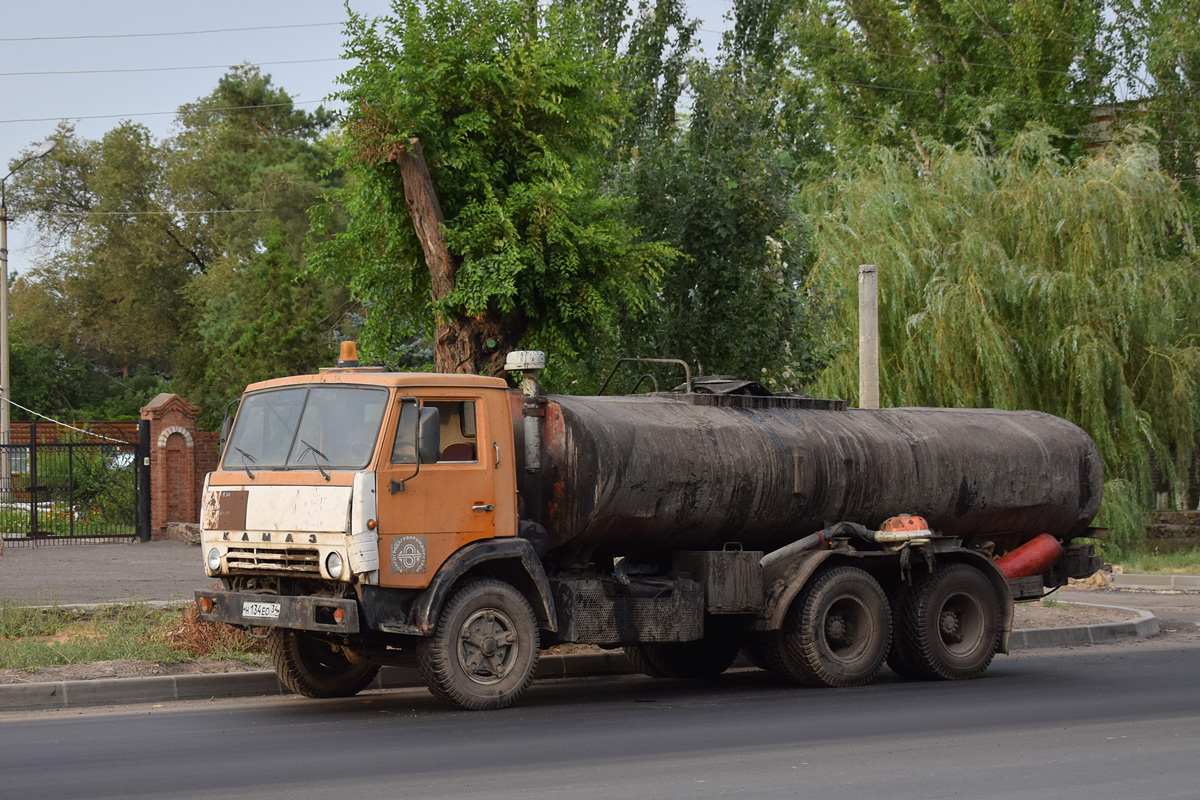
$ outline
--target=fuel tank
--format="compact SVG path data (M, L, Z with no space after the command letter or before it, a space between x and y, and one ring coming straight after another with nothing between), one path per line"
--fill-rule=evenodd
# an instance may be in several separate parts
M682 394L614 397L549 396L545 397L540 470L523 474L522 498L541 508L535 518L547 529L546 556L564 563L583 563L597 556L621 555L637 559L658 559L673 551L738 545L747 550L773 550L837 521L854 521L875 529L888 517L905 512L924 516L934 530L969 541L989 539L1003 552L1046 532L1066 541L1083 533L1099 508L1104 474L1099 451L1087 433L1065 420L1039 412L980 409L900 408L876 410L847 409L841 402L795 398Z

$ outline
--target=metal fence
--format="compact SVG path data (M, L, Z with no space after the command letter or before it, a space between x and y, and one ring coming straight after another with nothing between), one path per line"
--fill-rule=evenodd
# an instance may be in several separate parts
M84 543L134 539L148 533L147 504L141 501L148 493L148 427L143 431L136 442L120 442L98 435L66 431L51 425L32 425L27 443L0 444L0 534L6 546Z

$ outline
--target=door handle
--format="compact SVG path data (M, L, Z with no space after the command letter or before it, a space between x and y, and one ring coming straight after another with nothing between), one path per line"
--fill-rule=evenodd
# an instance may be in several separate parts
M494 510L494 504L476 504L472 507L475 512L489 512Z

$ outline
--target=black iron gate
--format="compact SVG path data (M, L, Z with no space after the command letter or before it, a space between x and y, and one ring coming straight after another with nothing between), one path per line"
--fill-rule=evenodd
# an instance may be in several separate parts
M31 425L28 443L0 444L0 533L6 546L100 542L149 537L149 457L149 422L140 421L138 441L128 442L95 432L73 432L49 442L43 432L52 425Z

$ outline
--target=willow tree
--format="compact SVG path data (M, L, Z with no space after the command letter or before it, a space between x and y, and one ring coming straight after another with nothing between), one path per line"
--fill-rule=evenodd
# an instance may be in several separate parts
M890 149L863 163L840 170L836 179L806 195L817 231L811 286L836 298L843 324L828 331L840 353L818 381L817 390L856 400L855 279L859 263L877 263L880 277L881 395L884 404L1041 409L1075 421L1097 440L1107 467L1106 516L1120 530L1114 544L1119 547L1138 534L1130 510L1146 506L1156 483L1169 486L1178 502L1185 499L1200 418L1200 314L1200 274L1195 265L1197 252L1178 185L1160 171L1154 151L1140 145L1115 148L1082 162L1068 163L1050 146L1051 132L1036 129L1021 136L997 158L955 148L933 150L928 172Z
M369 355L388 358L410 337L433 334L438 369L453 372L501 372L505 353L525 341L570 354L586 348L592 325L613 324L621 301L648 299L654 273L672 256L668 247L635 241L636 232L620 221L622 199L602 192L600 176L606 149L626 111L615 52L591 26L586 3L540 6L520 0L394 0L392 17L371 21L354 15L348 26L347 55L360 63L344 76L340 98L349 104L340 159L348 183L328 207L345 210L349 226L319 246L314 257L323 273L347 281L368 310L364 340ZM325 235L327 219L319 215L316 231Z

